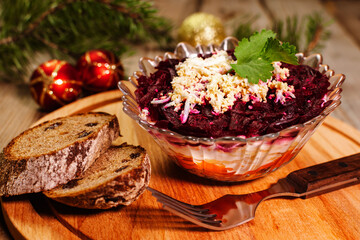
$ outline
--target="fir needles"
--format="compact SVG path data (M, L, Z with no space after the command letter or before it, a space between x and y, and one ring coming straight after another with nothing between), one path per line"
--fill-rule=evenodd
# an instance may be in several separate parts
M161 45L166 45L170 40L170 25L168 21L157 16L156 11L149 2L138 0L129 1L125 0L45 0L39 1L17 0L2 0L0 4L0 21L1 25L0 34L0 71L12 81L25 73L25 67L38 52L47 52L54 58L59 58L70 60L91 49L100 49L110 50L119 56L129 50L133 43L154 40Z

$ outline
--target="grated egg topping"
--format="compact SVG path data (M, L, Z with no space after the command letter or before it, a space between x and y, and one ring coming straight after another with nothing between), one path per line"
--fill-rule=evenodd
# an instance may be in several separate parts
M183 109L180 116L183 123L186 122L189 113L195 114L199 112L195 108L196 105L202 105L208 102L213 108L213 114L217 115L230 109L238 98L245 102L266 102L267 93L269 89L276 89L276 95L274 101L284 103L288 97L295 98L294 93L294 87L288 85L285 81L289 75L289 70L286 68L281 68L281 62L273 62L274 69L273 77L265 82L260 80L258 84L249 83L247 79L243 78L236 74L234 75L228 73L231 68L230 64L237 63L224 51L217 51L210 57L204 59L200 57L189 58L180 63L176 66L177 76L173 78L171 83L173 91L168 93L168 96L163 97L167 103L164 107L169 107L174 106L175 112ZM158 103L159 99L154 99L154 103Z

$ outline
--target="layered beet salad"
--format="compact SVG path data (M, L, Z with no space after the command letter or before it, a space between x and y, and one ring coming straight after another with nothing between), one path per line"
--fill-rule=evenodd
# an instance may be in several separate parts
M220 50L207 55L200 55L196 57L179 60L173 59L162 61L156 66L157 71L148 77L142 75L138 80L138 87L135 93L143 118L161 128L165 128L184 135L213 138L228 136L234 136L247 138L276 132L293 125L305 122L320 114L330 102L326 102L324 98L330 84L328 78L315 69L304 65L295 65L278 61L272 62L273 70L269 79L261 79L256 83L249 82L247 78L239 76L232 68L232 64L236 63L236 58L233 51L226 51Z
M124 100L125 112L130 112L129 116L133 117L142 126L152 135L164 152L180 166L197 175L222 181L242 181L258 178L279 168L294 158L329 112L324 110L332 106L336 107L339 103L339 99L330 100L328 96L333 97L328 90L330 83L329 78L318 70L299 63L294 46L276 39L272 31L264 30L248 38L238 41L230 37L225 39L221 47L211 52L185 44L179 44L173 58L160 61L154 71L148 69L134 76L137 82L136 99L140 112L131 107L136 103L129 104L134 98L127 88L121 88L125 95ZM306 58L301 57L301 63L311 62L315 66L320 64L319 58L314 55ZM183 53L187 57L183 59L178 58ZM147 124L158 126L155 129ZM153 72L147 76L144 72ZM171 131L163 131L158 129L166 129ZM225 46L235 46L234 49Z

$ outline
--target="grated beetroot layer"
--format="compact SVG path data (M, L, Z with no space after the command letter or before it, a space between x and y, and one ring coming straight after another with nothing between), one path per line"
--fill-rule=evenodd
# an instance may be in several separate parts
M155 122L157 127L168 129L181 134L199 137L210 137L215 138L227 136L239 136L252 137L277 132L290 126L305 122L320 114L331 102L329 101L324 103L323 98L328 91L328 87L330 86L329 79L318 71L308 66L302 65L293 65L282 63L282 67L289 68L290 76L286 81L289 85L293 85L295 90L294 94L296 98L287 99L286 103L275 102L271 95L275 95L275 90L269 89L267 96L267 102L258 102L254 103L237 100L231 110L224 113L216 115L212 114L212 108L210 104L195 107L201 112L198 114L190 114L186 123L182 124L180 120L180 115L181 111L175 112L173 107L164 108L165 103L155 105L150 103L154 98L158 98L172 90L171 83L172 79L176 74L175 66L179 63L179 60L171 59L159 63L156 72L149 77L143 76L138 79L138 88L135 93L140 109L148 108L150 115L150 119Z

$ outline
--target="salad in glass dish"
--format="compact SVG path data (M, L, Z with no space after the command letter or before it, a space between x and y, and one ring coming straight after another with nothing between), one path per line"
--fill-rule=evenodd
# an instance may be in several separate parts
M342 74L336 74L326 65L322 64L321 54L314 54L306 57L289 44L279 42L272 31L265 30L241 41L231 37L226 38L220 46L211 45L194 47L185 43L179 43L174 53L165 53L163 57L158 56L154 59L144 58L140 59L140 70L129 79L137 89L133 92L122 83L118 84L123 93L124 111L152 135L162 148L177 164L190 172L200 176L223 181L241 181L255 179L275 170L292 160L298 153L316 129L323 121L340 103L341 85L345 78Z

